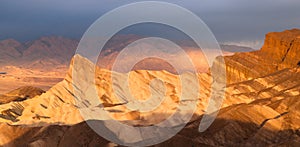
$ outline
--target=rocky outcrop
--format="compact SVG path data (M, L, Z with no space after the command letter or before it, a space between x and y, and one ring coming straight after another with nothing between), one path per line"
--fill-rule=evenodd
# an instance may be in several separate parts
M214 122L205 132L201 133L197 131L201 118L201 117L189 123L181 132L171 139L157 146L164 146L168 145L173 146L177 145L200 146L300 146L300 133L299 135L300 123L298 120L300 113L299 107L300 103L299 99L300 97L300 68L295 68L293 69L286 69L264 77L256 78L252 80L230 85L227 89L227 95L223 106ZM231 104L228 106L224 106L227 104Z
M38 96L45 92L42 89L29 86L24 86L2 95L0 95L0 104L4 104L15 101L21 101Z
M261 52L266 53L275 63L285 61L283 60L288 59L287 53L288 54L295 52L292 50L296 50L299 48L299 44L300 30L296 29L292 29L294 30L287 30L282 32L278 32L268 33L265 38L265 42L263 48L262 46Z
M271 100L257 101L247 104L234 105L220 110L219 114L217 118L207 131L201 133L197 132L197 127L200 123L199 120L191 123L175 137L160 146L169 145L188 144L191 146L203 145L214 146L299 146L300 142L299 127L300 123L296 121L299 116L299 96L297 97L289 97L281 100L269 101Z
M38 146L61 147L70 146L74 147L91 146L116 146L116 145L106 140L99 136L92 130L89 127L86 123L83 122L72 126L61 125L63 126L57 125L50 125L38 127L11 126L3 123L0 124L0 129L3 131L0 135L0 141L4 147L12 147L25 146L34 147ZM12 139L14 141L8 141Z
M106 107L107 111L111 112L115 119L119 119L122 121L138 118L148 119L153 117L153 113L162 114L172 114L177 106L179 94L182 89L180 86L179 76L170 73L166 71L148 71L142 70L130 72L130 89L134 97L144 100L151 96L151 90L157 91L157 89L149 89L149 84L153 79L158 79L164 82L166 87L166 97L164 102L154 112L148 113L140 113L136 111L127 109L125 105L132 101L124 101L119 99L114 92L113 83L121 84L125 84L122 80L129 75L126 73L117 73L115 79L117 81L112 82L112 72L105 69L96 69L96 82L99 100ZM79 85L74 86L72 74L73 69L79 71L92 71L94 65L88 60L77 55L73 58L76 58L76 64L81 64L74 69L74 59L72 62L68 73L65 79L37 98L19 102L14 102L2 105L0 105L0 111L9 110L12 106L12 104L17 103L23 106L24 110L21 116L18 117L18 123L25 124L39 124L41 120L48 123L63 124L75 124L83 121L81 115L78 110L80 104L75 102L74 91L74 87L78 87ZM191 86L197 87L198 82L202 83L200 89L203 100L199 105L199 113L203 113L207 100L207 96L209 96L209 90L207 90L210 86L211 77L206 73L204 74L199 74L199 81L193 79L189 85ZM80 76L78 84L83 84L87 82L85 77L87 73L84 73ZM156 120L156 119L143 123L148 124L152 124L166 117L164 116ZM192 76L192 74L188 73L184 76ZM8 120L1 120L5 122L11 122ZM43 116L39 119L35 116ZM122 88L125 85L121 85ZM192 96L196 98L198 96ZM191 99L190 101L196 101ZM139 85L138 87L134 85ZM123 91L124 89L119 89Z
M261 51L246 53L239 53L231 57L225 57L229 80L242 82L230 84L226 88L224 101L220 111L214 123L203 133L198 133L198 128L211 95L211 87L212 79L209 73L197 74L198 80L192 80L192 73L185 73L178 75L165 71L156 71L138 70L127 73L119 73L97 68L94 74L93 64L88 60L78 55L72 60L68 74L63 81L55 85L48 91L36 97L18 102L14 101L0 105L0 129L4 131L0 135L0 146L68 146L111 146L115 145L99 136L88 127L79 110L90 108L95 111L100 108L110 114L111 118L101 115L97 117L100 122L113 119L128 125L139 126L152 126L164 120L176 111L179 104L195 103L197 108L190 122L176 135L167 141L155 146L265 146L270 145L299 146L300 140L299 130L300 126L298 119L300 115L300 71L299 67L277 70L290 66L283 62L294 55L289 51L295 50L293 46L285 48L283 44L281 49L286 49L287 53L283 61L279 57L286 54L279 52L275 54L268 52L272 47L265 46ZM181 92L188 87L181 87L180 78L188 78L188 86L199 89L199 94L188 93L186 101L179 99ZM83 97L89 98L96 95L85 95L86 91L90 92L93 87L97 90L98 101L104 106L95 106L88 101L75 101ZM143 101L154 98L151 102L138 105L131 99L124 99L127 90L124 86L129 88L134 98ZM142 110L150 108L156 104L152 102L160 102L159 94L164 93L164 99L159 106L148 112ZM84 89L78 89L85 84L93 84L94 79L96 86L88 86ZM290 37L279 39L292 40L297 33L291 33ZM263 58L263 55L270 55L274 60ZM110 132L118 137L121 131ZM74 71L80 71L77 77L73 77ZM127 86L124 78L128 77L129 84ZM169 125L173 127L174 122L170 121ZM138 138L143 139L143 135L139 134ZM262 66L255 63L261 61ZM271 38L276 39L271 33ZM95 77L91 80L88 76ZM76 83L74 78L78 78ZM287 65L282 67L278 65ZM96 121L91 119L87 121ZM92 111L89 116L93 115Z
M300 70L299 68L296 68L292 69L285 69L271 74L267 76L262 77L253 79L251 80L233 84L227 86L227 94L226 101L231 101L230 104L238 103L245 102L243 103L248 103L255 100L262 99L268 99L272 98L277 99L275 98L282 99L288 97L295 97L300 96L300 91L299 93L300 87L299 83L300 75Z
M250 145L267 145L282 144L297 145L299 138L297 134L300 124L296 119L299 117L298 102L300 95L300 68L282 70L264 77L256 78L252 80L234 84L228 86L226 92L226 99L224 100L222 108L216 120L210 128L202 134L197 131L201 118L206 107L210 94L210 85L211 77L207 74L199 74L200 94L198 98L192 102L197 103L197 110L191 122L178 134L169 140L156 146L173 145L182 145L187 144L192 146L203 145L217 146ZM2 124L2 130L8 129L9 135L0 132L0 135L8 137L0 137L3 145L11 146L28 144L33 145L51 145L58 146L59 144L76 146L93 144L112 145L109 142L104 140L86 126L78 110L82 105L75 102L74 91L74 87L72 81L72 70L91 70L93 65L87 60L79 56L75 56L77 63L81 65L74 67L74 61L72 62L69 73L66 78L41 96L19 102L13 102L6 104L0 105L0 110L5 116L0 119L0 121L9 125ZM166 87L166 95L165 102L161 103L161 106L149 113L136 110L128 110L126 105L131 101L120 101L114 94L114 90L112 89L111 72L103 69L96 69L96 79L99 101L104 105L104 109L108 111L114 119L132 125L152 125L163 120L175 111L177 106L178 102L178 94L181 90L178 84L178 75L174 75L165 71L134 71L130 72L131 90L135 97L144 100L150 96L149 85L153 79L159 79L165 83ZM116 73L115 81L126 75L121 73ZM84 74L78 83L85 83ZM194 85L197 81L190 81L189 85ZM122 87L122 81L118 81L119 85ZM77 137L76 142L70 141ZM14 136L14 131L19 133ZM90 138L85 138L87 134Z
M255 78L267 75L274 72L282 69L289 68L297 67L297 64L300 60L300 54L298 53L300 49L299 39L300 35L300 30L296 29L292 29L294 30L289 30L281 32L268 33L265 38L265 42L261 50L247 53L237 53L232 56L225 57L226 67L228 78L228 82L231 83L240 82L246 80Z
M299 146L300 142L299 130L299 123L297 123L297 117L299 117L299 104L297 98L292 98L287 101L283 100L279 101L271 102L264 104L266 102L257 102L246 104L235 105L221 110L219 116L208 130L203 133L197 132L201 117L191 122L179 133L167 141L154 146L211 146L266 146L271 145L280 146ZM5 124L1 124L0 127L3 132L0 136L3 141L7 138L14 139L13 141L6 142L5 146L24 146L28 145L32 146L36 145L45 146L115 146L117 145L104 139L93 131L85 122L70 126L65 126L51 125L40 127L10 126ZM286 106L291 107L283 112L278 110Z

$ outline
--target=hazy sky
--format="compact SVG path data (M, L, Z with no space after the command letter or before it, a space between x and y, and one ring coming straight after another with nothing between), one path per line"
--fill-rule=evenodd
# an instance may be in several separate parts
M52 35L57 35L79 39L88 27L98 18L105 13L119 6L137 1L132 0L0 0L0 40L8 38L13 38L22 41L26 41L36 39L41 36ZM167 0L165 1L177 4L190 10L199 16L210 28L219 42L242 43L252 46L257 41L262 43L264 36L267 32L278 31L294 28L300 28L300 0L238 0ZM149 34L149 29L142 29L146 27L135 28L142 34Z

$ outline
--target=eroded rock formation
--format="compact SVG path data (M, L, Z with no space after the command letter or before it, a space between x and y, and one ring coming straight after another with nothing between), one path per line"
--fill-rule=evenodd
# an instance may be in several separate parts
M33 98L20 101L13 101L0 105L1 116L0 121L0 146L7 146L97 146L114 146L115 144L104 139L89 128L78 110L86 106L96 109L89 102L78 103L74 101L80 97L73 92L80 84L92 84L86 76L95 76L96 88L99 102L103 105L103 109L110 113L112 118L128 125L141 126L147 126L157 124L172 114L176 109L178 104L186 102L179 99L180 93L185 87L180 87L179 75L172 74L166 71L153 71L139 70L128 73L115 73L114 78L109 70L96 68L96 74L88 75L93 69L94 65L86 59L76 55L64 80L53 87L47 92ZM196 104L197 108L190 122L176 135L170 139L155 146L198 146L202 145L211 146L264 146L268 145L299 146L300 142L300 109L300 68L296 66L298 62L293 57L293 50L300 50L296 46L294 40L289 50L286 46L299 30L293 30L282 33L290 37L277 38L278 33L268 35L266 43L275 42L282 46L277 50L287 50L283 61L281 57L286 52L269 53L271 46L265 45L261 51L246 53L239 53L231 57L225 57L230 80L241 82L229 84L226 89L222 107L214 123L203 133L198 132L198 127L205 111L211 94L211 87L212 79L209 73L197 74L198 80L190 80L188 85L194 87L199 84L199 95L188 95L188 101ZM155 96L162 92L159 84L152 81L158 79L162 82L165 88L165 99L156 109L150 112L143 112L138 109L126 109L132 101L127 99L118 99L116 95L124 96L124 77L129 76L129 87L134 97L140 100L147 100L151 94ZM73 70L78 71L88 71L80 73L76 86L73 82ZM90 88L85 89L79 89L79 96L87 96L82 94ZM99 116L99 123L109 118L103 116ZM155 104L150 103L141 107L146 108ZM192 77L192 73L183 73L187 77ZM264 54L275 59L262 58ZM255 63L262 60L262 66ZM74 60L79 66L74 67ZM121 132L110 132L117 135ZM233 78L239 74L238 80ZM174 122L169 122L172 128ZM113 86L118 88L117 93ZM149 87L152 83L157 85ZM115 84L112 80L116 80Z
M228 76L228 82L231 83L240 82L249 79L251 79L267 75L281 69L297 67L297 63L299 62L300 58L300 54L298 53L300 49L300 30L296 29L292 29L294 30L289 30L281 32L275 32L266 34L265 42L261 50L252 52L244 53L237 53L232 56L225 57L227 74Z

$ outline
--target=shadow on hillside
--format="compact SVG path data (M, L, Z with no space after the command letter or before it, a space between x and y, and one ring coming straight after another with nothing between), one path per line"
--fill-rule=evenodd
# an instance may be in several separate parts
M187 124L186 127L175 136L164 142L154 146L184 146L188 147L203 146L260 146L273 145L296 146L300 146L300 131L288 130L281 131L273 130L267 130L256 124L232 120L219 119L215 120L211 127L203 133L199 133L198 129L200 118ZM42 127L38 127L6 126L1 128L1 133L13 134L14 133L22 133L22 135L4 146L61 146L61 147L68 146L76 147L87 146L109 146L113 144L98 135L88 126L86 122L83 122L72 126L62 126L54 125ZM103 123L103 121L90 120L90 123ZM107 133L114 134L107 129L103 129Z

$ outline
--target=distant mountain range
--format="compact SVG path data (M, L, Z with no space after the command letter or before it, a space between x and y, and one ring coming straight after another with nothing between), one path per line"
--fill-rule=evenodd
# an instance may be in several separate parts
M42 37L36 40L30 41L25 43L21 43L13 39L9 39L0 41L0 66L15 66L27 68L32 69L42 69L47 68L48 70L52 68L63 67L67 67L70 61L74 54L78 44L78 40L71 39L62 37L48 36L50 37ZM106 45L104 50L100 53L99 62L101 62L108 68L111 63L118 53L124 48L131 43L144 37L133 35L119 35L113 37ZM254 51L251 48L232 45L221 45L222 50L227 53L238 52L243 52ZM181 41L176 42L185 48L187 47L190 48L195 46L189 41ZM144 68L140 67L142 69Z
M67 65L72 57L77 46L78 41L66 38L58 37L42 37L40 39L24 43L20 43L17 41L12 39L4 40L0 42L0 65L5 66L3 65L18 66L28 68L43 68L47 67L50 68L56 66Z

